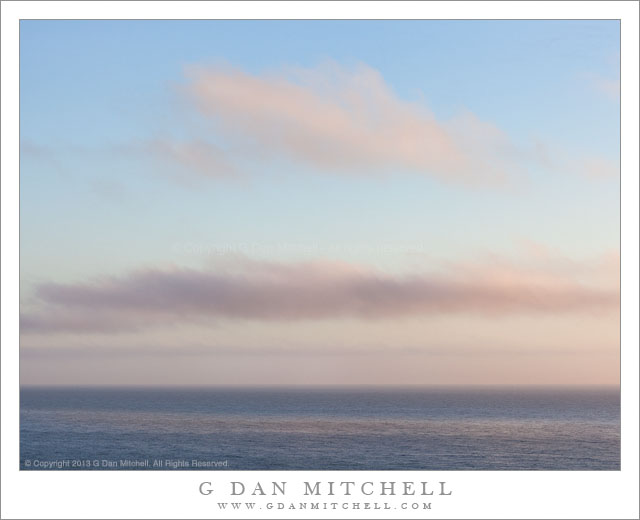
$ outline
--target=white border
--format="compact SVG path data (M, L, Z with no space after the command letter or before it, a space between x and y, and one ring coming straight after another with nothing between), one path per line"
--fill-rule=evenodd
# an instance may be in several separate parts
M216 509L232 479L250 482L284 480L292 491L305 480L447 481L454 494L449 497L432 497L432 510L403 515L403 511L305 511L259 510L252 517L280 518L346 518L424 517L443 518L638 518L638 153L638 2L264 2L47 2L2 2L2 163L2 350L2 518L247 518L253 515L245 510L233 514ZM96 472L92 474L71 472L19 472L18 399L18 245L18 143L19 92L18 19L23 18L247 18L380 18L460 18L460 13L466 18L593 18L621 19L622 61L622 259L622 470L618 472L214 472ZM208 498L197 493L198 484L210 480L217 492ZM365 501L383 503L386 497L374 496ZM341 502L350 497L337 497L333 500ZM285 500L297 500L291 493Z

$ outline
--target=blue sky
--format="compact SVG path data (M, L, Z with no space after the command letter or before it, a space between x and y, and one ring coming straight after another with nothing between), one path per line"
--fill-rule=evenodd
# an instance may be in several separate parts
M619 179L616 174L619 148L619 23L613 21L22 21L20 26L21 192L21 298L31 306L42 283L73 284L168 265L201 269L217 259L206 251L234 248L255 260L285 262L320 259L367 266L392 274L452 264L481 263L498 255L518 263L532 248L583 264L619 250ZM219 102L188 92L199 85L208 90L213 79L242 78L239 89L258 82L266 88L303 88L302 95L317 96L317 85L296 83L295 73L322 74L329 62L349 81L359 78L355 70L375 71L390 94L390 106L430 111L438 131L450 132L450 121L466 113L506 136L483 143L488 130L462 125L480 144L470 157L489 155L489 163L508 164L506 184L470 183L406 166L402 152L383 172L352 172L348 161L336 171L304 155L308 152L285 143L291 134L273 142L241 112L213 106L214 116L197 103ZM184 143L205 143L205 158L218 149L242 175L214 178L198 173L190 147L186 164L157 154L159 146L174 159ZM215 70L214 76L193 79L190 67ZM334 108L343 106L329 95L321 100ZM370 95L367 84L356 95ZM267 120L278 131L279 120Z
M364 62L381 71L401 98L423 96L437 115L447 116L464 107L524 137L536 132L547 135L554 129L553 136L577 145L590 137L606 145L616 144L617 117L602 101L588 79L599 77L615 80L619 74L619 26L617 21L406 21L402 22L348 21L215 21L84 21L22 21L21 28L22 119L28 123L31 114L37 114L32 137L43 137L61 124L70 128L100 121L100 125L82 132L83 140L113 138L115 132L125 138L147 131L144 119L158 117L158 104L171 102L170 84L182 82L184 64L226 61L240 65L248 71L257 73L284 65L311 67L328 58L347 64ZM121 123L126 115L127 129Z

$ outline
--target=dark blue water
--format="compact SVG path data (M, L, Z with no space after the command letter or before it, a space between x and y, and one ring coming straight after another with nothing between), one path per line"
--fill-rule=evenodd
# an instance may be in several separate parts
M620 404L618 388L429 387L393 389L377 388L303 389L299 388L191 389L21 388L21 469L143 469L294 470L618 470L620 466Z

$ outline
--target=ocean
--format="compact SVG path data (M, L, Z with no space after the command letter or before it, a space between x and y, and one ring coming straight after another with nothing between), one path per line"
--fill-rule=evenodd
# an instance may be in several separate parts
M366 470L620 470L620 400L618 387L512 387L302 388L60 388L26 387L20 391L20 467L25 470Z

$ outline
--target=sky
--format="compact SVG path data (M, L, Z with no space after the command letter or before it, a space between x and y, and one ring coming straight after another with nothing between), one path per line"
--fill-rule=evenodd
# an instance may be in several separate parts
M619 22L605 21L22 21L20 25L20 368L22 385L505 384L619 384L619 84Z

